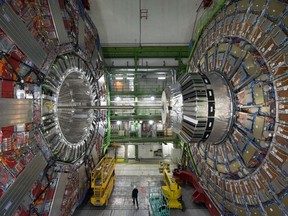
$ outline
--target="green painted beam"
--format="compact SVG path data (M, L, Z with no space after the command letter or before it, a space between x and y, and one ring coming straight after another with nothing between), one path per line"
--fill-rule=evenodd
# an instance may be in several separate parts
M162 118L163 117L159 114L160 115L139 115L131 116L133 115L129 116L112 116L111 114L110 119L111 121L116 120L161 120Z
M111 123L110 119L111 111L112 110L108 109L107 114L107 128L105 136L104 141L102 148L102 154L106 154L105 153L110 144L111 132ZM105 77L107 89L107 104L109 107L110 103L110 83L107 78L107 73L105 73Z
M186 46L155 46L133 47L102 47L102 50L104 58L137 58L135 59L142 58L188 58L189 56L189 49L188 45Z
M115 138L111 137L110 142L111 140L111 144L114 143L140 143L138 144L149 142L173 142L177 140L177 137L175 136L171 137L164 137L152 138L146 137L148 138L129 138L131 137Z
M184 147L183 147L186 152L188 155L192 164L194 172L196 175L197 176L199 176L198 170L193 157L191 150L189 146L189 144L185 143L184 142Z

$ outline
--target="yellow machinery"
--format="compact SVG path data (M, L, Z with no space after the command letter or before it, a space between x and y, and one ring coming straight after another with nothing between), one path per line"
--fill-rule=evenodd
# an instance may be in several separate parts
M109 158L105 156L99 162L93 170L91 174L91 187L93 190L93 194L91 198L91 203L96 206L100 206L107 205L108 203L109 198L113 189L115 180L115 159L113 158Z
M168 173L169 171L170 173L170 164L166 162L160 161L159 164L159 172L162 173L163 173L163 170L166 169Z
M163 169L164 179L163 179L165 184L167 185L163 186L162 187L163 193L168 201L170 208L177 208L182 209L182 191L180 186L176 183L174 179L170 177L166 169Z

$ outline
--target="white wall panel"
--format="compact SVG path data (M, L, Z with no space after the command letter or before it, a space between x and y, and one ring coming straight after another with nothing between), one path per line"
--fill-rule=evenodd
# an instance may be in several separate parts
M111 46L127 44L132 45L139 45L139 26L140 18L139 1L137 0L94 0L90 1L90 5L91 9L89 13L97 28L99 33L102 46L107 46L107 42Z
M153 150L154 150L152 145L148 145L146 144L144 145L139 145L138 149L139 151L139 158L142 159L149 158L153 158L154 156Z
M172 153L171 154L173 148L173 144L171 143L166 144L168 145L162 144L163 157L170 157Z
M130 158L135 159L135 145L128 145L128 156L129 160Z
M144 145L139 145L138 149L139 151L139 157L140 159L144 159L155 158L154 151L156 151L163 148L162 147L161 145L153 144L152 145L148 144L142 144ZM156 158L158 158L157 156Z
M116 158L125 158L125 147L126 146L122 145L118 148L117 147L117 151Z

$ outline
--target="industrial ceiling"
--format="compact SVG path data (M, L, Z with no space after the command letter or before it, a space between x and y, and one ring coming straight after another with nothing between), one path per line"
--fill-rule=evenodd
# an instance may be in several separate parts
M105 47L126 46L179 46L188 45L191 39L194 24L196 17L196 11L201 4L201 0L182 0L178 1L172 0L118 0L99 0L95 1L90 1L90 9L89 14L96 25L98 29L101 40L101 44Z

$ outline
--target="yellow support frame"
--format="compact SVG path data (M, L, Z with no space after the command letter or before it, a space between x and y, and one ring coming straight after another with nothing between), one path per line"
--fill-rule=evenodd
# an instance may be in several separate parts
M93 194L90 200L92 204L96 206L100 206L107 205L114 186L115 180L115 159L113 158L109 158L105 156L100 160L91 173L91 187L93 190Z
M182 192L181 188L175 181L175 180L170 177L166 169L164 169L163 172L164 176L163 180L166 185L164 186L162 186L163 193L168 201L170 208L182 209L183 208L181 200L182 198Z

